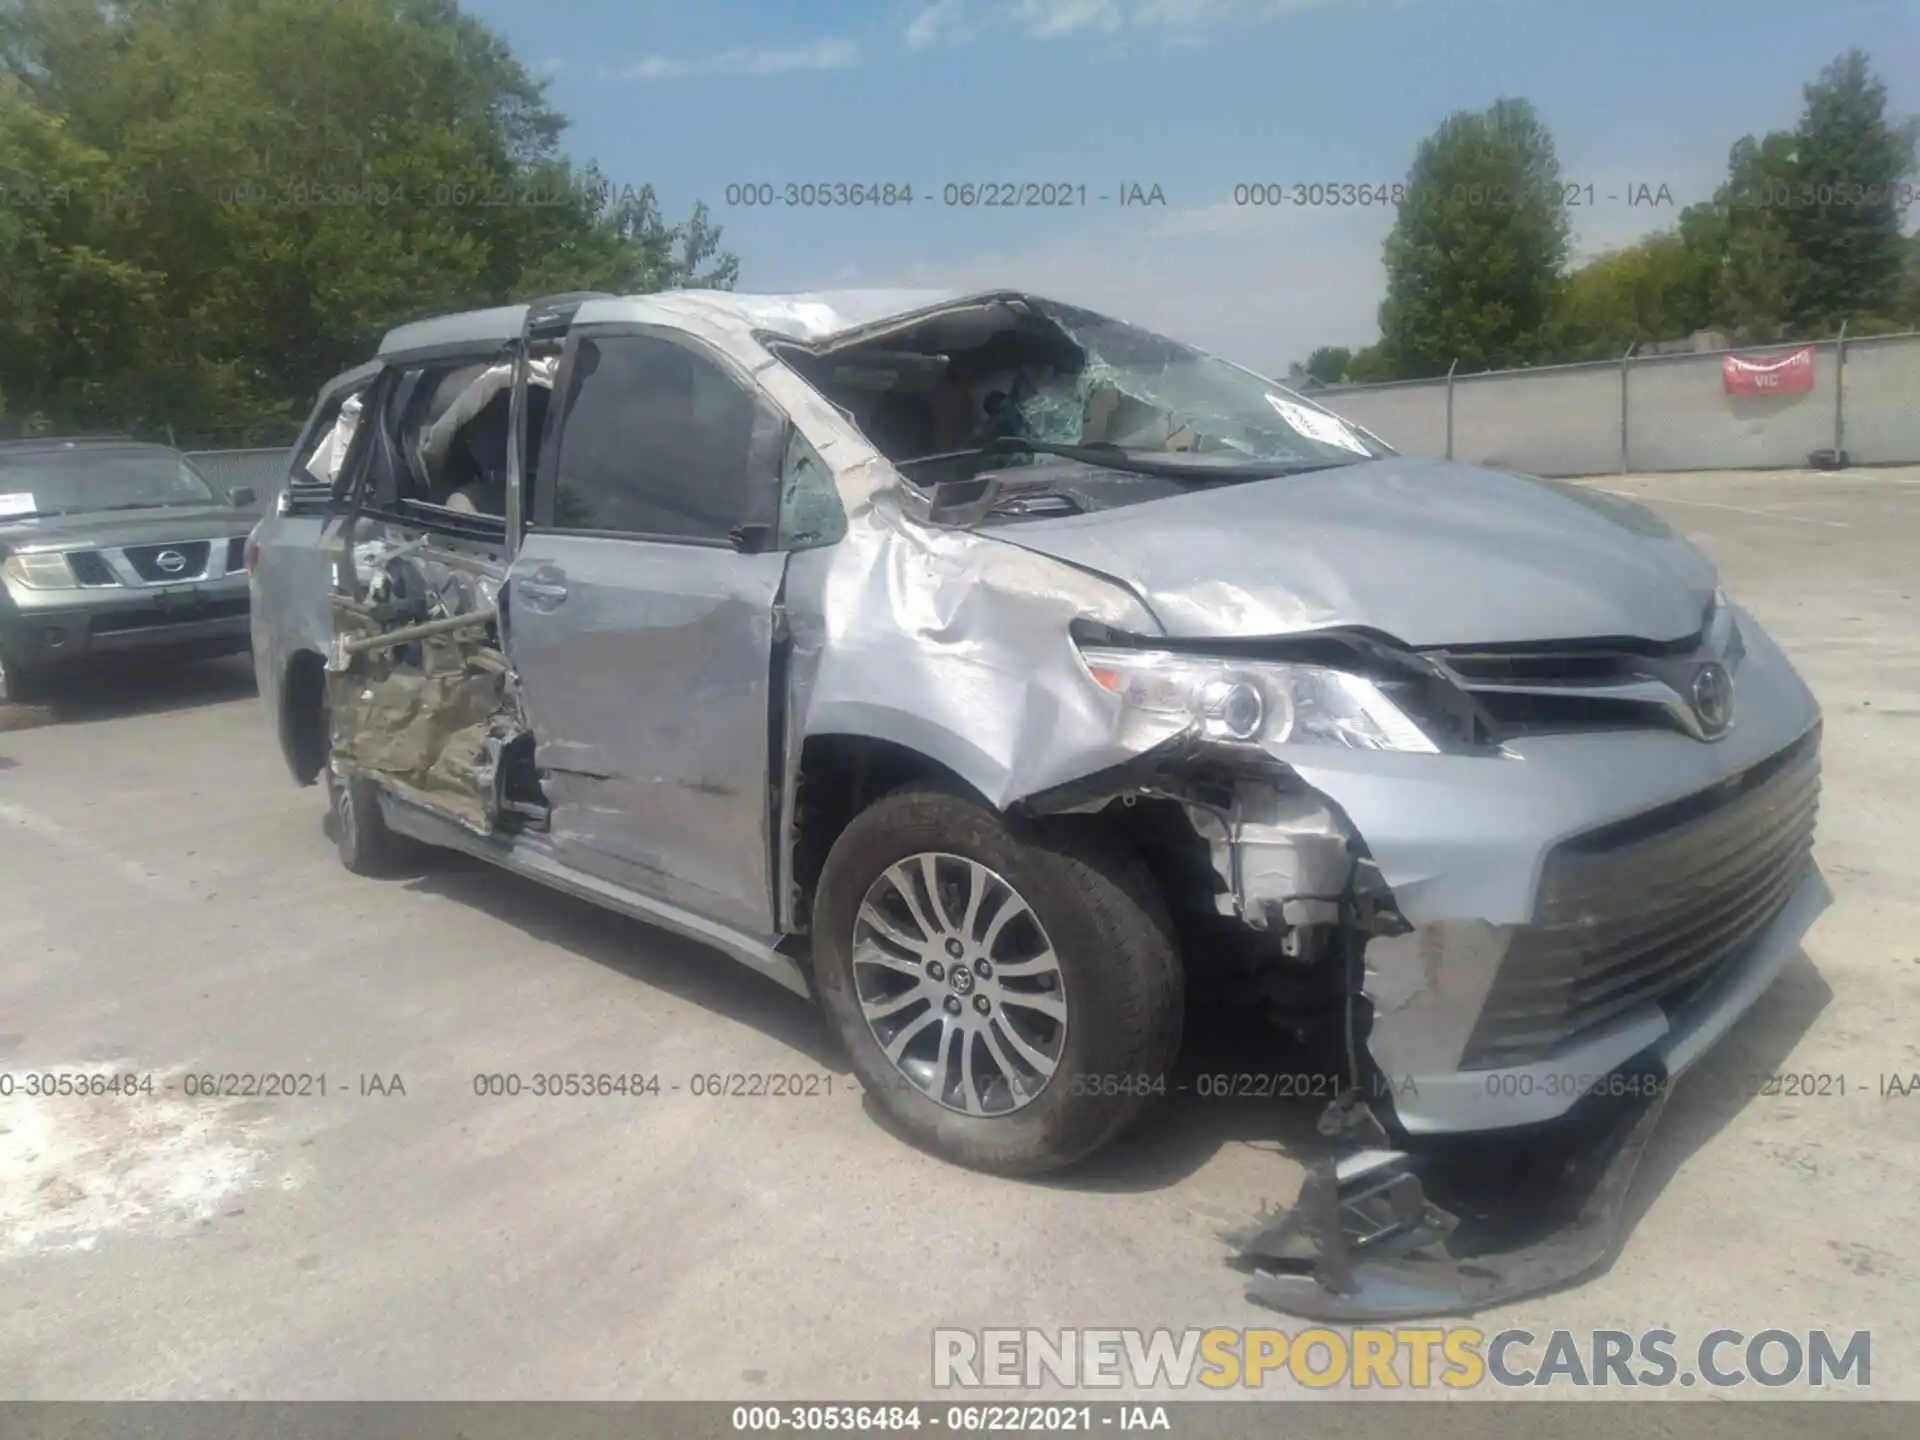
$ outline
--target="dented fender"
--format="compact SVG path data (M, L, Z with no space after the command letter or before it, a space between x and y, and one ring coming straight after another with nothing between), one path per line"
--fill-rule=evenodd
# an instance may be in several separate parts
M1152 615L1118 583L979 534L920 523L907 514L889 489L877 489L850 507L848 534L832 551L794 557L783 603L793 638L789 683L794 705L793 746L814 735L856 735L899 743L946 766L997 808L1132 759L1180 732L1178 726L1144 727L1090 680L1068 630L1076 620L1090 619L1149 633L1158 630Z

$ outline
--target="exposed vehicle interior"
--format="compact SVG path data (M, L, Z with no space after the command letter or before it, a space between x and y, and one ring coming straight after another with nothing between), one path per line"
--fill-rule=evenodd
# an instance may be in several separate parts
M1365 444L1351 435L1330 446L1300 430L1300 407L1263 394L1265 383L1159 336L1095 314L1011 294L986 297L817 346L775 341L770 348L855 421L879 451L934 500L933 519L959 518L988 523L1049 514L1074 514L1168 496L1199 485L1234 483L1369 458Z
M505 355L491 360L427 365L405 372L388 392L374 436L364 503L376 509L419 514L419 507L505 522L506 510L506 464L511 421L512 363ZM529 363L526 430L536 440L541 432L558 362L558 345L537 349ZM529 497L535 482L538 445L530 443L526 479Z

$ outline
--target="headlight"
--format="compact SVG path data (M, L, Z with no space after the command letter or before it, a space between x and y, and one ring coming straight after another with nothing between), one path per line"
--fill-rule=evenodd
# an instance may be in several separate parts
M1185 719L1211 739L1282 744L1319 743L1358 749L1438 754L1437 744L1369 679L1350 673L1315 665L1231 661L1156 651L1085 647L1080 651L1094 681L1131 707L1152 714Z
M11 556L5 561L4 568L7 574L26 588L42 590L74 588L78 584L63 552L47 553L24 553Z

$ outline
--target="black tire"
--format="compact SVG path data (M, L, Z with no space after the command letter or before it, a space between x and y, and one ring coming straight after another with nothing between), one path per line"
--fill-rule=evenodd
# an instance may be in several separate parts
M913 787L890 793L857 816L835 842L820 878L812 924L815 986L858 1076L898 1133L919 1147L966 1167L1007 1175L1039 1175L1072 1164L1104 1146L1140 1117L1164 1087L1180 1043L1184 1003L1183 975L1170 918L1158 886L1139 859L1063 826L1011 822L979 804L943 790ZM859 1004L851 952L857 915L869 889L890 865L922 853L942 853L985 866L1010 884L1044 928L1058 966L1069 1016L1054 1073L1030 1100L1004 1114L970 1115L943 1104L914 1084L889 1060Z
M44 674L39 668L27 666L0 655L0 705L37 703L45 694Z
M327 779L333 837L343 865L353 873L365 876L383 876L392 874L406 863L410 852L404 837L397 836L388 828L379 807L377 786L362 777L338 777L329 767Z

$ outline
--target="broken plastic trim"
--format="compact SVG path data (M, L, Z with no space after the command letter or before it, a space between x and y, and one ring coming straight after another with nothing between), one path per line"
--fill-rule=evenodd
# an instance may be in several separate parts
M1327 1322L1408 1319L1462 1314L1573 1282L1605 1262L1613 1248L1625 1195L1668 1096L1667 1076L1661 1067L1621 1071L1565 1115L1544 1125L1396 1143L1391 1076L1381 1075L1368 1047L1363 938L1407 934L1411 928L1344 814L1319 792L1274 789L1287 780L1284 766L1234 765L1232 756L1181 735L1123 764L1028 798L1018 807L1030 813L1084 812L1131 795L1170 798L1185 804L1197 832L1212 845L1222 904L1255 929L1336 920L1345 950L1347 1088L1320 1119L1331 1150L1314 1164L1293 1206L1233 1237L1235 1265L1250 1272L1248 1299L1294 1315Z
M1319 1128L1337 1140L1336 1152L1314 1164L1292 1208L1229 1240L1238 1247L1234 1263L1253 1274L1245 1293L1253 1302L1315 1321L1364 1321L1456 1316L1572 1283L1603 1265L1613 1253L1625 1196L1670 1094L1665 1071L1634 1074L1626 1095L1593 1095L1551 1125L1437 1140L1418 1152L1394 1148L1373 1110L1354 1091L1329 1106Z

